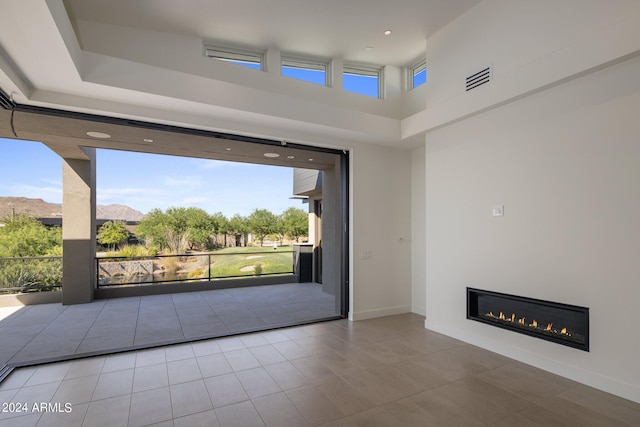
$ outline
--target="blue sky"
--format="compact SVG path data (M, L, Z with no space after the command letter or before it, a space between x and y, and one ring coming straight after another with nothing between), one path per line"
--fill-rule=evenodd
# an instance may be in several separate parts
M210 213L221 212L229 217L235 214L247 215L257 208L264 208L278 214L290 207L307 208L298 200L291 200L293 170L289 168L157 155L108 150L97 150L97 204L123 204L145 213L154 208L165 209L172 206L199 207ZM0 196L39 198L52 203L62 203L62 162L59 156L41 143L0 138Z

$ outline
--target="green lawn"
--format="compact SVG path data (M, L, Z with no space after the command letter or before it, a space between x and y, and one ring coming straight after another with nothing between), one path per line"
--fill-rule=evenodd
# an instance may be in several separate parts
M211 252L212 266L210 270L212 278L218 277L239 276L245 275L251 276L256 274L256 270L262 269L262 274L293 274L293 255L291 247L280 247L276 250L271 247L236 247L234 248L225 248Z

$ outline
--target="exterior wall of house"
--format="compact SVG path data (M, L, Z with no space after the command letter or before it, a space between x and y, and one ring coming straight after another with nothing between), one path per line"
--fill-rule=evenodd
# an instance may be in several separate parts
M311 195L321 193L322 189L322 182L321 171L309 169L300 169L296 168L293 172L293 194L303 196Z

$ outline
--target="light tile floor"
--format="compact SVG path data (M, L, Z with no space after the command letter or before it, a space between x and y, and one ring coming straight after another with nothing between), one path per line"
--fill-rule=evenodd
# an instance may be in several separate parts
M334 296L322 292L321 285L313 283L291 283L285 284L138 297L118 298L77 305L48 304L20 307L0 308L0 368L6 363L14 364L78 355L131 349L257 330L282 325L288 325L335 316Z
M425 329L423 316L408 314L355 322L340 320L237 336L17 369L0 386L0 402L26 403L27 412L8 411L0 414L0 426L90 426L156 426L160 427L235 426L325 426L640 426L640 405L608 394ZM33 411L33 404L49 403L48 412Z

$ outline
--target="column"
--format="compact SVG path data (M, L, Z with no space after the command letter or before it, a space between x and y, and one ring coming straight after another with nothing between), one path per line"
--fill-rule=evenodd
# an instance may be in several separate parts
M96 154L94 148L81 148L85 158L63 158L63 225L62 229L63 243L63 305L91 302L94 297L94 292L96 285L96 268L95 264L96 230L95 212L96 200Z

